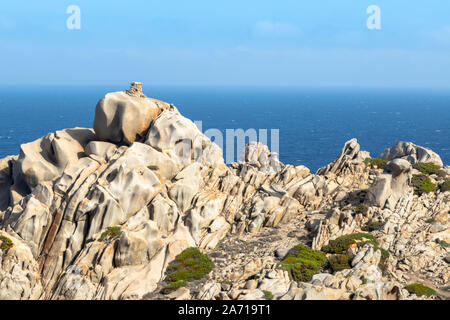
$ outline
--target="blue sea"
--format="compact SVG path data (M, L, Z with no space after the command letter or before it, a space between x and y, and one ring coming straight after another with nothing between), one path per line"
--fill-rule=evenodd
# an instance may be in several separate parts
M370 151L373 157L378 156L385 148L393 145L398 141L410 141L432 149L440 155L446 165L450 164L450 90L386 89L269 88L148 87L144 85L144 91L147 95L176 105L182 114L193 120L202 121L203 131L214 127L225 133L225 129L279 129L279 142L280 160L285 163L304 164L313 171L329 163L336 157L347 140L356 137L364 150ZM123 90L124 87L17 87L0 87L0 157L19 153L20 144L32 141L56 130L74 127L92 127L96 102L107 92Z

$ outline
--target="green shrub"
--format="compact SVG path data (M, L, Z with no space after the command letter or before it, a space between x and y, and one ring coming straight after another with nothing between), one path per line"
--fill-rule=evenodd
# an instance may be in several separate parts
M13 243L11 239L5 236L0 236L0 241L1 245L0 246L0 250L6 251L12 247L13 247Z
M162 291L163 294L167 294L183 286L186 286L189 281L199 280L211 272L214 267L214 263L212 261L207 255L202 253L197 247L192 247L185 250L175 257L175 260L171 262L167 268L165 280L168 284Z
M381 254L381 258L379 263L378 266L382 272L382 274L385 274L387 269L387 261L390 255L388 251L380 247L376 246L376 249L380 250Z
M430 180L429 176L428 176L424 174L419 174L421 175L413 175L412 180L412 184L414 189L414 193L419 196L425 193L427 193L432 192L436 190L436 185Z
M337 272L346 269L351 269L351 262L353 258L353 254L337 254L335 255L334 255L329 258L329 262L333 272Z
M418 162L414 167L422 173L426 175L435 174L437 174L441 169L441 168L433 163L430 162L426 163L422 162Z
M390 255L388 251L384 249L379 247L375 237L369 234L365 233L354 233L356 234L345 235L337 238L337 239L329 241L328 245L324 246L321 250L327 253L340 254L346 253L346 251L352 244L356 244L359 246L369 243L373 245L375 251L380 249L381 253L381 257L380 261L379 266L383 273L385 273L387 266L387 261Z
M300 244L292 248L284 260L279 263L279 268L285 270L289 272L293 280L300 282L306 282L311 280L312 276L320 272L322 267L326 264L327 258L325 254L321 251L313 250L307 246L302 244Z
M148 169L152 170L156 171L154 170L159 170L159 167L155 165L150 165L149 164Z
M363 227L362 226L362 231L371 232L382 229L386 223L387 222L373 222L368 224Z
M422 284L416 283L414 283L407 286L406 289L410 294L415 294L418 296L423 296L423 295L427 296L431 296L436 294L435 290L426 286Z
M271 291L265 290L263 290L264 295L264 299L268 300L272 300L274 297L274 296Z
M445 241L441 240L440 242L439 240L439 244L440 244L442 248L449 248L450 246L450 244Z
M367 165L365 166L369 166L372 168L384 169L385 165L389 162L386 160L385 160L377 158L366 158L364 162Z
M436 174L437 176L441 178L445 178L447 175L445 171L441 169L442 170L439 170Z
M364 285L368 283L368 279L364 278L361 278L362 284Z
M112 241L116 239L120 238L120 237L122 233L121 228L120 226L117 226L113 227L108 227L106 231L101 234L100 241Z
M353 244L357 244L359 245L364 244L369 242L375 246L377 246L377 242L373 236L369 234L365 233L357 233L341 236L334 240L330 240L328 244L322 248L322 252L338 254L343 253Z
M366 214L368 212L368 208L369 208L367 205L362 203L355 207L355 213L360 214Z
M450 191L450 179L446 179L440 186L441 193L442 192Z
M431 224L437 221L433 218L430 218L428 219L424 222Z

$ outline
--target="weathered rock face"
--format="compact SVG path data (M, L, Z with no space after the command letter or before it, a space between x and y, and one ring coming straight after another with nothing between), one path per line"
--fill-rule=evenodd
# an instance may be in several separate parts
M176 111L170 105L159 100L148 98L142 93L142 85L134 82L128 91L109 93L102 98L97 104L93 128L97 136L101 140L116 143L124 143L129 145L135 141L140 141L144 139L151 122L160 114L162 110L170 109Z
M9 206L10 202L11 194L10 196L11 191L10 190L13 183L12 169L12 165L15 161L17 157L11 157L11 156L0 160L0 211L4 210Z
M398 158L405 159L414 165L418 162L430 162L442 167L443 163L439 155L434 152L430 149L416 145L410 142L398 142L394 147L385 149L379 157L380 158L386 160L393 160Z
M180 168L182 168L194 161L200 163L212 166L223 165L224 161L222 155L222 150L215 144L210 141L206 136L201 133L192 121L182 116L177 112L167 110L162 112L158 118L154 120L148 132L145 143L151 146L158 151L161 152Z
M84 156L84 151L85 147L90 141L95 140L95 135L91 129L77 128L72 129L67 129L48 134L44 137L33 142L22 145L18 161L18 164L21 176L30 188L36 187L39 183L53 180L60 175L67 166L72 164Z
M369 153L365 151L360 151L360 146L355 138L346 142L339 156L331 163L325 167L321 168L316 173L320 175L325 175L331 173L338 175L346 174L347 173L351 173L353 165L361 164L365 159L370 157Z
M242 159L247 163L259 169L260 171L268 173L277 173L281 168L281 164L278 158L278 154L274 152L270 152L269 148L265 145L260 142L251 141L248 145L245 146L242 155Z
M383 173L378 176L373 184L369 189L367 195L367 203L373 205L383 208L385 207L393 209L401 197L405 196L413 190L409 185L411 177L412 166L407 160L401 159L394 159L386 164Z
M96 125L105 135L94 134L93 130L80 128L61 130L22 146L20 156L0 160L0 293L0 299L139 299L154 295L158 298L233 299L262 299L269 290L278 299L346 299L362 297L369 299L416 299L402 289L408 280L407 271L428 270L427 276L437 284L448 283L449 276L445 250L439 243L449 243L449 193L440 191L419 197L413 196L408 185L412 165L404 159L395 159L387 164L384 172L368 168L364 162L370 153L361 150L355 138L347 142L339 155L332 163L313 174L305 166L281 164L274 153L261 143L251 143L245 147L243 161L226 166L220 148L200 132L192 121L184 117L174 108L145 97L139 84L134 84L130 90L106 96L96 109L105 115L96 118ZM351 269L332 274L317 274L310 282L294 283L286 272L278 269L273 252L280 258L300 241L319 249L331 239L361 230L366 223L385 221L377 236L381 246L390 252L386 276L377 268L381 253L370 246L355 249ZM168 296L158 296L167 266L183 249L196 246L216 257L217 267L199 288L181 289ZM372 205L363 213L354 208L367 197ZM437 220L427 226L428 214ZM363 285L361 277L370 281Z
M97 108L97 114L105 111L105 118L96 117L97 136L89 129L69 129L60 131L23 146L18 161L14 156L1 161L2 209L0 219L1 228L20 238L16 244L25 246L38 276L35 285L42 299L137 299L154 290L163 277L166 266L179 253L190 246L213 249L235 223L235 214L256 189L248 189L244 195L244 182L225 165L220 148L204 136L190 120L185 118L174 108L153 109L152 100L142 96L138 88L133 88L127 92L116 93L102 99ZM295 200L287 196L283 199L277 198L276 205L285 207L270 219L275 226L282 218L287 219L295 210ZM267 187L266 191L281 198L286 192L276 187ZM247 175L250 180L253 174L258 175L261 184L269 176L256 169ZM112 129L110 114L115 119L122 119L119 126ZM134 113L137 107L149 114L150 118ZM297 174L295 170L289 176L285 173L284 181L288 182ZM120 139L116 139L107 132L111 129L115 133L120 132ZM142 134L141 142L133 141L134 133ZM24 181L25 189L13 188L20 181ZM15 190L20 190L15 201L9 201ZM268 181L277 177L273 173Z
M2 250L0 248L0 300L20 300L39 299L43 292L39 279L39 273L38 266L28 246L18 237L4 231L0 230L0 237L6 237L12 241L13 245L10 249Z

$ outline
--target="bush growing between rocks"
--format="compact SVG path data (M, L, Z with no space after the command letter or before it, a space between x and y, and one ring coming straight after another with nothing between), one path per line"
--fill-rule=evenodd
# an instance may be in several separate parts
M362 231L371 232L375 231L380 230L383 228L386 223L387 222L373 222L361 227Z
M155 170L159 170L159 167L155 165L150 165L149 164L148 169L155 171Z
M120 226L117 226L113 227L108 227L106 231L101 234L100 241L112 241L116 239L120 238L120 237L122 233L121 228Z
M351 269L351 262L353 258L353 254L338 254L334 255L329 258L329 262L333 272L336 272L341 271L345 269Z
M430 218L428 219L424 222L431 224L437 221L433 218Z
M411 181L414 189L414 194L421 196L422 194L432 192L436 190L436 185L430 180L429 176L428 176L424 174L419 174L421 175L415 175L413 176Z
M364 162L367 165L365 166L369 166L372 168L384 169L385 165L389 162L386 160L385 160L377 158L366 158Z
M439 244L440 244L442 248L449 248L450 246L450 244L445 241L441 240L440 242L439 240Z
M410 294L415 294L418 296L423 296L423 295L427 296L431 296L436 294L435 290L424 285L419 283L414 283L407 286L406 289Z
M373 245L375 251L380 249L381 255L380 262L378 266L384 274L387 267L387 260L390 255L388 251L378 246L378 243L374 236L366 233L356 233L342 236L334 240L329 241L328 245L324 246L322 249L323 252L335 254L345 254L347 250L351 245L355 244L359 247L364 245L368 243Z
M168 294L176 290L181 287L186 286L190 281L199 280L211 272L214 267L214 263L207 255L202 253L197 247L192 247L185 250L175 257L175 260L171 262L167 268L165 280L168 284L162 291L163 294Z
M269 300L273 300L274 296L271 291L265 290L263 290L264 295L264 299Z
M345 253L348 248L353 244L357 244L358 246L362 245L366 243L371 243L374 247L378 248L377 242L375 238L371 235L366 233L357 233L341 236L334 240L330 240L328 244L322 248L322 252L329 253L338 254Z
M279 267L280 269L288 271L292 279L298 282L306 282L310 280L314 274L319 273L324 265L326 264L327 260L326 254L318 250L314 250L303 244L299 244L290 251L284 260L280 262Z
M435 164L430 162L429 163L419 162L413 167L422 173L428 175L432 174L436 174L440 172L441 170L441 168Z
M446 179L440 186L441 193L442 192L450 191L450 179Z
M5 251L6 251L12 247L13 247L13 243L11 239L5 236L0 236L0 250Z
M367 213L369 208L368 205L362 203L355 207L355 213L360 214L365 214Z

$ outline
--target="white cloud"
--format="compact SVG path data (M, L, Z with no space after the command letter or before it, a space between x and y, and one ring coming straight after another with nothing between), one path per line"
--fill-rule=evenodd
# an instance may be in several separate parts
M297 26L287 23L278 22L267 20L257 22L254 26L254 31L259 35L294 35L300 33L300 29Z

